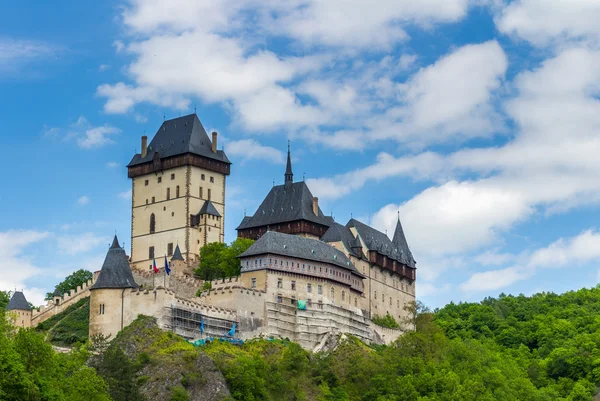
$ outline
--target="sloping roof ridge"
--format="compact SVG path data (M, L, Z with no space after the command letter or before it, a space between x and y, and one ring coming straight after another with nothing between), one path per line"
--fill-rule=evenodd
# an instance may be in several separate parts
M6 308L8 310L31 310L31 308L23 292L19 291L15 291L12 295L12 296Z

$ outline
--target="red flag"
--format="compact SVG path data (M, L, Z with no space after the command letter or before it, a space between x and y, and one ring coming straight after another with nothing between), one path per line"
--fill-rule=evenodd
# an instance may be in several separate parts
M155 274L159 272L159 269L157 268L155 259L154 258L153 265L153 269Z

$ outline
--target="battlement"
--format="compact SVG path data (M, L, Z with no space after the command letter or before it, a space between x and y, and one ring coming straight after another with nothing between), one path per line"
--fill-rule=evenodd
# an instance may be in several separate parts
M32 312L32 328L51 317L61 312L81 299L86 298L90 296L90 288L94 283L97 277L95 275L94 277L76 288L66 293L56 302L56 298L49 300L45 306L41 306L38 310L34 309Z

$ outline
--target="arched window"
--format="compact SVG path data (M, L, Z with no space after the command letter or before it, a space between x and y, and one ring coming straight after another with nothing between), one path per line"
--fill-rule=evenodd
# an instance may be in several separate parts
M332 286L330 291L332 300L333 301L335 296L335 292L334 287L333 288Z
M155 216L153 212L150 217L150 233L154 233L155 231L155 227L156 223L155 220Z
M178 186L176 186L176 197L177 199L180 195L180 187Z
M345 301L345 291L342 291L342 301Z

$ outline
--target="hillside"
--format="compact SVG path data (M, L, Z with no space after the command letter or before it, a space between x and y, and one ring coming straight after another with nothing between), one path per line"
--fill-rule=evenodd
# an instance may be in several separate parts
M203 352L176 335L159 329L154 318L143 316L139 316L134 322L119 333L103 352L101 356L93 359L91 363L108 384L110 393L114 401L151 400L186 401L220 401L231 400L224 378L211 359Z
M75 344L83 344L88 340L89 326L89 298L85 298L72 305L62 312L41 323L35 328L36 332L44 333L48 341L54 345L63 346L71 346Z

